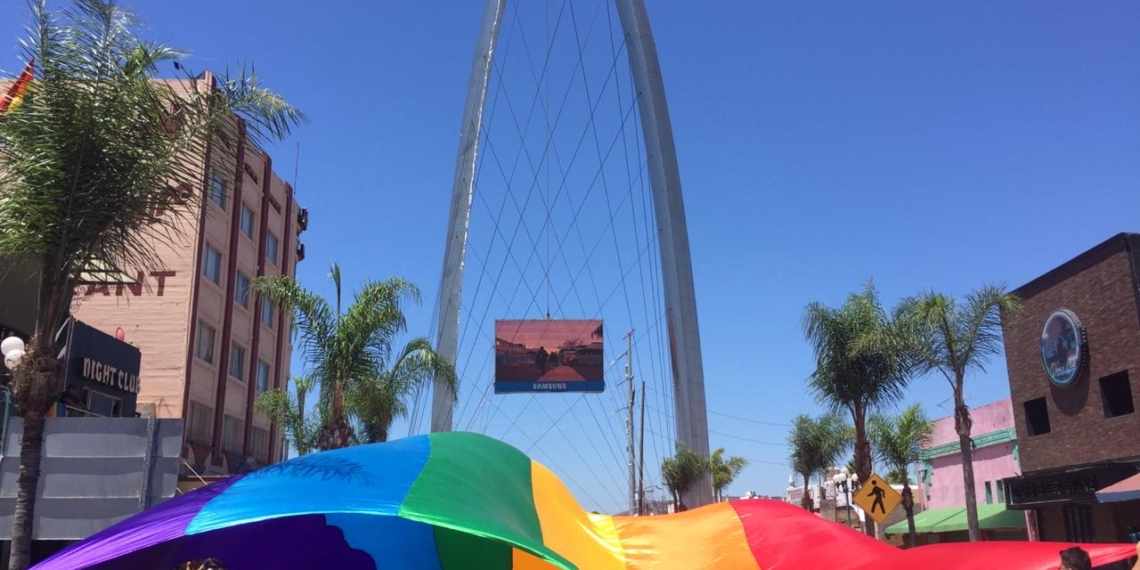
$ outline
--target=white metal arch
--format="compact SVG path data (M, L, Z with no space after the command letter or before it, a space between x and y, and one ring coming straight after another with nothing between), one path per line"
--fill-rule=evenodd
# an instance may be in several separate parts
M707 412L693 273L678 163L657 52L644 0L614 0L625 37L630 67L636 88L659 239L663 287L673 379L677 440L702 457L709 456ZM438 306L437 350L453 364L457 355L461 290L481 125L493 61L507 0L487 0L470 76L458 150ZM454 399L447 389L433 389L431 431L451 431L453 423ZM711 487L706 480L685 496L685 504L692 507L712 502Z

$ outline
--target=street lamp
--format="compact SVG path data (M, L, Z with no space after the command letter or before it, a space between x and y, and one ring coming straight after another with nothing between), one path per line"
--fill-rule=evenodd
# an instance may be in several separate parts
M11 336L0 342L0 351L3 355L5 364L9 370L15 369L21 362L25 354L25 345L22 339L15 336Z
M834 475L832 479L836 486L838 491L842 491L845 495L846 502L847 522L848 526L852 526L851 519L851 494L855 491L855 487L857 487L859 478L857 474L851 474L845 466L839 473Z

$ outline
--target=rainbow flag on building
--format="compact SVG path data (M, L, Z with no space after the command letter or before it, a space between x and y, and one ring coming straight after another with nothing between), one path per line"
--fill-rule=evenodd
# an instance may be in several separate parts
M27 63L24 70L14 83L10 87L5 95L0 101L0 117L2 117L8 112L16 110L23 102L26 93L31 83L34 76L34 58Z

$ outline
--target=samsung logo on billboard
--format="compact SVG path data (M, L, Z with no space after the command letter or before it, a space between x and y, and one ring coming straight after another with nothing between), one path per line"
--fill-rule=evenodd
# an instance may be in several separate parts
M91 357L84 357L82 359L81 378L89 380L135 394L139 392L139 378L138 373L120 369L108 364L103 363Z

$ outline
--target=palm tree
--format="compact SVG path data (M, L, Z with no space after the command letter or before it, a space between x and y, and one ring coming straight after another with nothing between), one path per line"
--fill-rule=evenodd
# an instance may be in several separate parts
M850 416L854 430L854 458L857 474L862 481L868 480L872 472L872 457L866 422L870 414L901 399L910 371L908 355L902 342L895 342L902 335L897 324L890 318L880 302L873 284L868 283L860 293L851 294L840 308L831 308L818 303L811 303L805 311L804 322L805 337L812 343L816 359L816 368L808 382L818 401L828 406L834 411L844 411ZM867 534L874 536L874 524L870 522L864 527Z
M973 370L982 371L990 358L1001 353L1002 345L1000 318L1002 314L1015 314L1020 308L1020 299L1000 286L987 285L965 296L964 303L945 294L926 293L905 299L896 310L896 320L902 321L909 331L909 336L915 339L916 359L919 373L937 372L942 375L952 388L955 410L955 429L959 436L962 456L967 518L970 541L977 541L980 537L976 501L971 439L972 421L964 395L964 381L967 373Z
M287 389L273 389L260 394L254 408L256 412L266 414L271 420L284 426L286 436L291 446L297 451L298 455L305 455L315 448L318 434L322 423L318 413L318 417L306 418L306 400L314 385L314 377L310 375L293 378L294 393L289 393Z
M678 444L676 455L663 460L661 471L662 477L673 498L674 512L680 512L687 509L680 498L691 489L708 471L708 462L692 451L682 445Z
M722 500L724 491L748 464L746 459L736 456L725 458L725 448L718 448L711 455L709 459L709 472L711 476L714 494L714 500L718 502Z
M334 305L330 305L323 297L304 289L290 277L261 277L254 280L252 289L277 305L293 309L301 348L315 380L320 383L320 404L326 414L317 438L317 447L322 450L343 448L358 440L349 418L359 412L366 412L363 421L382 424L384 431L402 407L381 413L375 410L376 405L397 405L400 397L410 389L430 381L433 377L429 372L439 374L454 391L455 385L454 370L437 356L425 339L415 339L393 360L392 355L395 337L406 330L405 303L420 301L419 289L398 277L379 282L367 281L355 295L351 306L343 307L341 270L334 262L330 275L335 288ZM346 400L352 407L346 410Z
M69 7L50 12L43 0L31 3L32 15L24 56L34 70L19 107L5 112L0 121L0 260L31 260L40 265L36 327L11 381L23 428L10 567L19 570L28 567L46 413L58 396L62 343L54 334L69 317L80 275L91 265L157 270L156 245L183 239L179 224L185 216L196 214L202 201L196 192L171 191L172 180L196 186L203 178L201 163L226 158L224 145L209 144L222 136L234 141L243 132L256 144L283 137L305 117L277 95L258 86L255 76L222 77L187 75L180 80L155 80L158 66L176 61L181 52L140 37L137 17L109 0L74 0Z
M823 478L830 467L836 463L851 444L852 430L837 413L831 412L814 419L807 415L800 415L795 418L789 437L789 445L791 452L789 459L794 472L804 477L804 493L801 506L808 510L813 510L812 502L809 491L811 477L815 475Z
M373 377L365 377L351 384L346 394L346 406L351 414L358 420L362 433L359 439L365 443L387 442L392 423L397 418L407 414L405 398L422 386L438 378L443 379L454 391L456 378L453 366L434 351L429 340L425 338L416 338L406 344L390 365Z
M905 409L901 414L894 418L878 415L871 418L870 433L878 459L891 468L893 473L900 477L903 486L902 503L908 520L908 545L912 547L918 545L914 519L914 501L909 479L909 466L920 459L919 455L922 449L929 444L934 428L933 424L926 416L919 405L915 404Z

